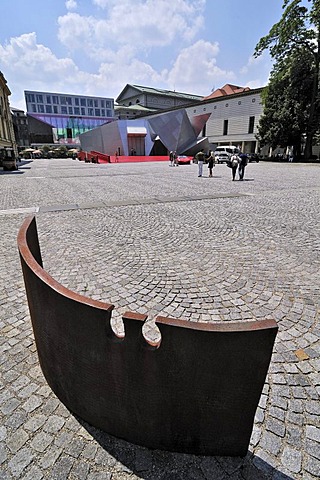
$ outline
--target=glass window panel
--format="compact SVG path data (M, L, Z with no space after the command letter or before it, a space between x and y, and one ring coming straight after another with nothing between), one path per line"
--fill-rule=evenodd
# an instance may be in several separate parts
M51 104L51 97L52 96L48 95L46 97L46 102L49 104Z
M81 111L81 115L86 115L85 107L84 109L82 106Z
M80 115L80 108L78 107L74 107L74 114L76 115Z
M80 102L80 99L77 97L75 97L74 100L75 105L78 106L79 106Z
M72 105L72 98L70 97L66 97L66 104L68 105Z
M58 107L54 105L53 108L53 113L57 114L58 112Z
M82 107L85 107L86 105L86 99L85 98L81 98L80 101Z
M61 109L61 113L63 114L67 114L67 107L66 106L62 106Z
M93 108L88 108L88 114L89 116L93 116Z
M100 109L96 108L95 111L95 116L100 116Z
M61 96L60 99L61 106L62 105L66 105L66 97L65 96Z
M46 105L46 113L52 113L52 106L50 105Z

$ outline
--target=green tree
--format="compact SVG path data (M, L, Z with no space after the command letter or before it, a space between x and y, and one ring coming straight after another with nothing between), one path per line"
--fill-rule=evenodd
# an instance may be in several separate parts
M312 64L309 53L300 49L288 57L276 63L275 67L271 73L269 84L263 91L262 98L264 105L264 111L259 123L258 130L258 137L262 146L269 145L273 147L279 146L284 147L292 144L295 158L300 156L302 140L307 128L309 105L310 100L309 93L312 88Z
M264 98L266 107L270 109L269 115L270 131L268 132L266 119L261 118L261 126L258 133L263 141L268 137L273 139L272 144L278 136L281 140L280 144L284 144L285 138L289 142L290 137L288 129L292 128L294 135L294 140L291 144L297 145L297 138L305 135L305 158L311 158L313 140L319 126L319 75L320 53L320 0L308 0L304 2L300 0L283 0L283 13L281 20L272 27L268 35L261 38L256 47L254 54L256 58L268 49L275 62L269 85ZM279 105L281 99L282 105L277 115L274 109L274 117L270 115L273 99ZM278 88L285 87L278 95L274 91ZM291 118L291 128L290 121L286 116L290 114ZM299 83L299 75L303 75L302 80Z

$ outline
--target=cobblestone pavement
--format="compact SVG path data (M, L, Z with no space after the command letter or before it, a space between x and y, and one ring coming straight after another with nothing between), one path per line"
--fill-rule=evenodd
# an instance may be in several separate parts
M248 165L244 182L231 182L231 171L224 165L216 166L213 178L197 178L197 165L170 168L167 163L93 165L71 160L38 160L23 163L17 172L0 172L0 230L1 234L0 269L0 366L0 479L99 479L226 480L295 479L314 480L320 477L320 348L319 335L320 165L258 163ZM153 321L158 314L198 321L220 321L273 318L278 322L279 331L268 376L256 415L249 451L245 458L203 457L148 450L111 437L76 418L61 404L45 382L39 366L30 321L16 244L17 231L28 212L36 212L45 268L64 285L88 296L115 304L114 328L121 330L121 314L128 309L149 314L144 335L154 338L157 334Z

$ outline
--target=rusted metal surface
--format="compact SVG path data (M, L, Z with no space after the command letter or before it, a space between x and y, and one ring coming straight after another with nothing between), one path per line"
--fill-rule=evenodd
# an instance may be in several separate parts
M162 340L157 344L149 343L142 334L142 326L147 317L138 313L128 312L123 316L125 335L122 339L115 335L110 325L113 306L78 295L59 284L42 268L35 218L30 216L21 227L18 237L18 244L34 333L41 367L48 383L59 398L70 410L91 424L117 437L151 448L206 455L244 456L247 452L255 414L266 376L277 331L277 324L271 320L251 322L209 323L196 323L159 316L156 321Z

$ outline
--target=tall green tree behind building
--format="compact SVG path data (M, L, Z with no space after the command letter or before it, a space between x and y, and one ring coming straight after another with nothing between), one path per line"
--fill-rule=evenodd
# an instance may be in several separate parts
M261 118L258 130L261 144L279 145L284 146L293 144L296 156L300 153L302 140L305 139L304 155L306 159L311 158L313 140L319 128L320 109L319 94L320 35L320 0L283 0L283 14L279 22L272 27L268 35L261 38L255 49L254 56L258 58L266 49L270 51L271 57L275 60L269 83L263 95L264 107L264 113Z

